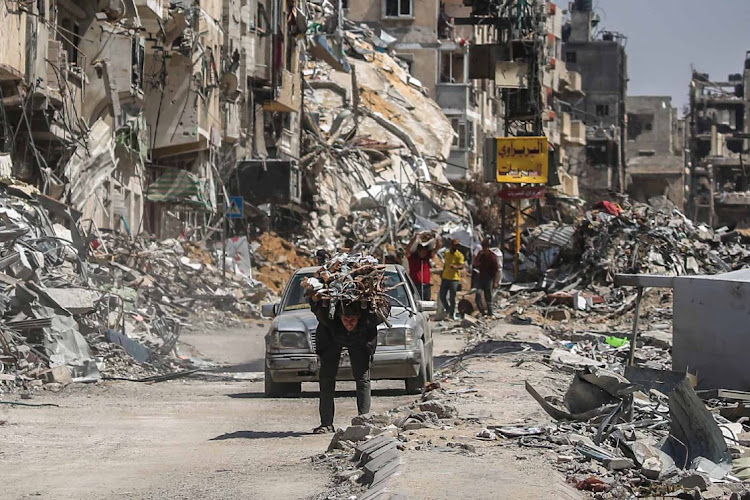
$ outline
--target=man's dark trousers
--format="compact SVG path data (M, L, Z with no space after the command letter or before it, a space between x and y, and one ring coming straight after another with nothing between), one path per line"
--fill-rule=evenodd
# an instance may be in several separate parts
M319 408L321 419L321 425L326 426L333 425L335 407L334 403L336 380L342 348L339 344L334 343L324 352L319 355L321 364L319 374L320 397ZM370 366L372 357L366 345L348 348L352 371L356 384L356 391L358 414L369 413L371 402Z
M476 302L480 312L492 315L493 313L492 297L493 287L493 279L488 279L478 278L477 281ZM481 295L484 294L484 301L486 305L486 310L482 306Z

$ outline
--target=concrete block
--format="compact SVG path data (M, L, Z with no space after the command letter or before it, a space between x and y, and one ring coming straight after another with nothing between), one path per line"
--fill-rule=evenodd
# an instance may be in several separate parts
M677 481L677 486L690 490L697 488L701 491L706 491L711 484L711 480L706 473L698 472L694 472L682 478Z
M387 415L371 413L367 413L369 414L359 415L353 418L352 417L351 425L368 425L380 427L385 427L391 424L391 418Z
M383 446L371 451L367 453L362 453L362 461L365 463L372 461L378 458L384 454L392 451L397 449L398 443L395 439Z
M426 401L419 404L419 409L424 412L427 411L435 413L437 417L442 419L447 418L454 418L458 416L458 411L454 406L436 401Z
M76 315L84 314L93 311L95 306L95 302L99 300L100 294L94 290L74 288L46 288L44 290L49 298L62 308Z
M57 366L41 373L39 377L42 380L46 383L51 383L55 382L63 385L67 385L73 382L71 374L69 368L66 366Z
M358 444L355 449L359 455L366 453L379 447L384 445L393 440L393 438L386 434L381 434L376 437L370 440L363 443Z
M387 463L381 468L376 471L372 482L370 487L376 487L385 482L389 479L395 475L400 472L402 461L401 457L400 457Z
M362 441L367 438L370 434L371 436L372 426L350 426L345 429L341 437L342 440L355 441Z
M401 452L397 449L392 449L377 457L376 459L369 461L364 465L365 475L369 474L373 475L387 464L392 461L401 459Z
M616 457L604 461L604 465L611 470L621 470L628 469L636 467L635 466L632 460L626 458L622 458Z

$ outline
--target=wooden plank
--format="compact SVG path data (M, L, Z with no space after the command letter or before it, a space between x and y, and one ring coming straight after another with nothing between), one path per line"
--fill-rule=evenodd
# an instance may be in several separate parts
M617 286L632 286L639 287L662 288L673 288L674 276L635 274L615 274L614 283Z
M741 401L750 402L750 393L741 391L722 389L712 389L710 390L702 390L696 392L700 398L704 400L715 399L725 399L735 401Z

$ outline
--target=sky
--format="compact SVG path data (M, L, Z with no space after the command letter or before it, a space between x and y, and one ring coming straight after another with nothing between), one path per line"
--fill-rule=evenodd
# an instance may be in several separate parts
M667 95L673 97L673 104L681 114L688 101L688 91L691 75L691 65L697 70L709 74L714 81L726 81L728 74L743 72L745 52L750 50L750 0L594 0L595 11L599 14L601 21L599 28L619 32L628 37L627 45L629 81L628 86L628 95Z

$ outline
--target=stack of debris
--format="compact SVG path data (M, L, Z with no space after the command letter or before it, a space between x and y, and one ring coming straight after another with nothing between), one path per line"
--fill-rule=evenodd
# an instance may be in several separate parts
M552 259L536 259L548 263L553 262L551 275L559 280L562 275L574 273L576 278L582 277L582 284L599 283L611 283L616 273L635 273L677 275L694 274L713 274L741 268L750 265L750 251L741 243L744 238L741 233L724 228L714 231L702 224L695 224L676 209L659 210L647 204L635 203L624 208L618 206L588 211L574 229L568 226L549 225L535 228L532 249L554 249L560 257L559 261Z
M693 498L702 498L700 492L708 491L714 495L737 493L746 490L742 482L748 478L746 457L750 451L745 445L740 405L724 408L721 415L713 409L709 410L694 391L689 380L684 374L628 366L623 376L611 371L592 367L577 371L569 388L563 398L543 397L527 382L526 389L550 416L557 420L557 425L520 428L496 427L496 432L505 437L519 439L519 444L525 447L556 448L558 455L558 465L578 489L600 492L612 492L617 498L683 494ZM737 423L730 421L723 414L736 419Z
M365 27L347 24L341 47L349 57L340 64L323 52L312 52L319 59L307 62L304 73L309 88L306 92L303 139L304 155L300 162L315 210L311 215L311 240L303 246L365 250L376 255L393 252L409 240L415 227L426 229L442 228L442 232L451 233L460 229L472 232L472 225L462 195L453 189L443 172L443 162L449 156L453 133L452 127L439 106L427 96L421 86L396 59L379 49L377 36Z
M194 244L168 240L161 242L127 238L118 234L100 234L94 226L88 235L76 219L80 214L24 185L4 184L0 189L0 283L0 391L19 389L29 390L41 386L55 389L72 381L95 381L102 377L143 379L173 373L190 367L189 361L177 357L177 342L183 325L204 311L216 311L218 316L259 317L258 305L270 292L265 286L242 274L230 272L225 280L210 253Z

